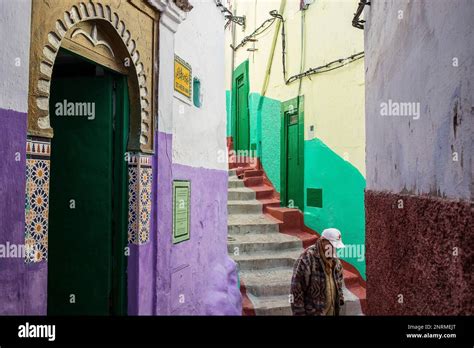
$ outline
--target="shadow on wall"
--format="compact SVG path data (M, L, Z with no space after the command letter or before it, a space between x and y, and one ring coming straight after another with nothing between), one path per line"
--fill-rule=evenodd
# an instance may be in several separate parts
M340 230L346 248L342 250L341 258L354 265L365 280L365 225L364 192L366 184L365 179L355 167L334 152L319 139L313 139L305 142L305 206L304 221L307 226L314 230L319 231L329 227L334 227ZM317 188L322 189L322 208L307 206L307 188Z

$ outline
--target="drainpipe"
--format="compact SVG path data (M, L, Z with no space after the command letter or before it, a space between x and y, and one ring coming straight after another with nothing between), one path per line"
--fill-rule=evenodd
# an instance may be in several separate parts
M262 87L261 96L265 96L268 86L274 55L279 32L281 24L281 19L277 24L274 33L274 35L271 48L266 70L264 82ZM279 14L283 15L286 5L286 0L281 0L279 12Z
M265 77L261 92L257 110L257 114L258 118L257 123L259 139L258 154L260 158L259 166L263 166L263 160L261 150L261 129L262 127L261 122L261 118L263 99L266 93L268 86L274 55L277 41L281 25L281 20L279 20L277 24L275 29L270 52L269 57L267 62L267 66L265 74ZM283 16L285 9L287 0L281 0L279 10L279 14Z

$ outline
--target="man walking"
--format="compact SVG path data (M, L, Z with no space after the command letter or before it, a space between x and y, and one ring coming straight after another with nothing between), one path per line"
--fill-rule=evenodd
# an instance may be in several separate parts
M344 303L344 299L342 289L343 275L341 262L337 257L336 249L343 248L340 231L334 228L330 228L324 230L315 244L305 250L297 260L294 267L291 286L292 302L291 304L293 315L305 316L335 316L339 315L340 308Z

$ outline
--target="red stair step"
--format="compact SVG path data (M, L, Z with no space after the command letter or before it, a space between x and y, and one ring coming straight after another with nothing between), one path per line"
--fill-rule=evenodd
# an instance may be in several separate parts
M249 187L258 186L262 185L263 183L263 178L261 177L247 177L249 178L245 178L244 181L245 186Z
M289 229L281 228L285 225L283 224L284 225L280 225L280 232L289 235L299 238L302 242L305 249L312 245L316 243L318 236L315 234L310 233L302 231L301 230L297 228Z
M276 197L274 197L274 190L272 187L265 185L260 186L252 187L252 188L256 193L256 198L260 200L263 199L275 198L276 200Z
M286 229L300 228L302 225L302 215L300 211L296 209L279 207L268 207L266 210L270 215L284 222L283 228Z
M262 170L252 169L250 170L246 170L245 172L245 176L246 178L251 177L255 177L264 175Z
M260 203L262 203L263 208L264 212L270 207L279 207L280 205L280 200L272 198L267 198L265 199L259 199Z

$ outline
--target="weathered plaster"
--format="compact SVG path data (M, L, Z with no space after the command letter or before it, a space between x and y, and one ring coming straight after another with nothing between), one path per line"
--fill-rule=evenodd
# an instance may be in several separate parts
M25 209L26 139L26 114L8 110L0 109L0 123L2 127L2 135L0 139L0 157L4 163L0 167L0 218L0 244L7 245L23 246L25 242ZM24 257L9 257L0 259L0 315L46 315L47 263L26 264Z
M367 215L367 273L368 277L367 288L368 314L373 315L472 315L474 310L474 301L472 289L472 263L474 246L472 235L474 228L474 213L470 204L466 202L426 196L396 194L368 190L365 195ZM399 207L403 201L403 208Z
M30 30L31 14L31 0L17 0L15 1L0 1L0 12L2 16L0 23L0 35L3 39L0 55L2 64L0 66L0 91L0 108L13 110L23 112L27 112L28 106L28 85L29 63ZM6 39L11 35L15 37L12 39Z
M473 92L474 64L474 3L470 0L436 1L384 1L373 1L371 6L366 7L365 49L366 53L366 81L367 187L372 190L382 190L439 196L453 198L474 199L474 137L474 96ZM420 117L416 120L412 117L381 116L381 103L389 101L420 103ZM459 160L453 162L455 151ZM453 67L455 57L459 65Z
M158 137L158 151L156 157L158 166L157 189L157 235L156 244L157 250L156 267L157 271L156 314L163 315L241 315L241 298L237 283L236 264L227 256L227 190L228 172L223 171L185 166L171 162L173 136L159 132ZM191 223L190 240L172 245L172 180L191 180ZM180 299L184 299L181 304Z

